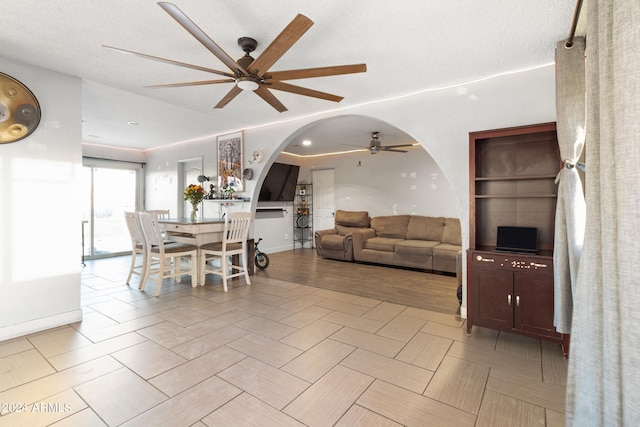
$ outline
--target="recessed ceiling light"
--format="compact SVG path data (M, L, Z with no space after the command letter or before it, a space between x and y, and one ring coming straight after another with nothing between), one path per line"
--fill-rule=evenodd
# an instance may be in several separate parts
M130 125L135 126L140 125L140 123L136 121L128 121L127 124Z
M303 146L309 146L313 143L309 140L305 140L302 142Z

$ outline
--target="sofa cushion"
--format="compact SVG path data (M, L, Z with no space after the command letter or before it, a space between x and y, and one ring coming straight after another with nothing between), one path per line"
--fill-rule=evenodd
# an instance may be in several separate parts
M461 245L441 244L433 248L433 270L441 271L459 274L458 271L462 267L458 265L462 262L460 258L462 250Z
M337 210L335 216L335 224L347 227L356 227L365 228L369 227L369 215L367 211L351 211Z
M378 251L387 252L395 252L396 244L404 241L404 239L391 238L379 237L368 238L364 243L364 249L374 250Z
M330 249L340 250L344 250L345 246L345 237L337 234L330 234L322 236L322 244L323 248Z
M396 253L401 256L413 257L420 256L431 256L435 246L441 244L437 241L415 240L405 240L396 244Z
M407 230L407 239L415 240L442 241L443 231L445 224L445 217L433 217L414 215L410 218Z
M433 248L433 254L439 256L454 259L461 250L461 246L457 245L447 244L439 244Z
M336 224L335 228L340 236L346 236L352 234L354 230L360 229L362 228L356 227L348 227Z
M462 245L461 230L460 220L456 218L446 218L444 228L442 239L442 243L445 243L455 245Z
M410 216L411 215L394 215L392 216L384 216L374 217L371 221L371 227L375 229L377 236L382 237L401 239L406 238L407 228Z

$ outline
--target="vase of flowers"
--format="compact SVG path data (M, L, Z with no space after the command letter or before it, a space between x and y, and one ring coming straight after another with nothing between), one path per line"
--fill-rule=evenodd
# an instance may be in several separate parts
M184 191L184 200L190 202L192 206L191 216L190 217L191 221L195 221L197 217L198 204L202 201L206 194L205 190L200 185L190 184Z

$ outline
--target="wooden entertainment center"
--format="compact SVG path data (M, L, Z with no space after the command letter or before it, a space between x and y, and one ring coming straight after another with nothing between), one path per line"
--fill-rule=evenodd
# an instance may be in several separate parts
M470 248L467 254L467 332L471 333L473 325L481 326L561 343L564 337L555 331L553 324L554 300L553 255L555 211L557 195L556 176L562 165L558 146L555 122L533 125L469 133L470 189ZM536 255L496 252L497 226L536 227L538 232L538 251Z

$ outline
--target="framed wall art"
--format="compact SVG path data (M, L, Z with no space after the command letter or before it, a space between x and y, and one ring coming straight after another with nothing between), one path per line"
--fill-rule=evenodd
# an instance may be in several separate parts
M217 137L217 147L218 151L217 156L218 188L221 189L229 188L236 192L243 191L243 133L240 131L232 134L222 135Z

